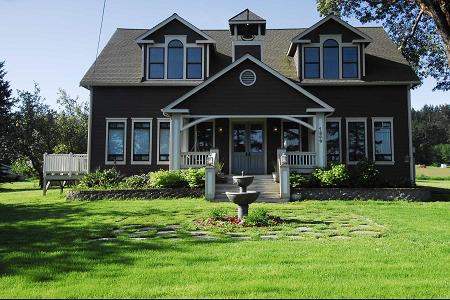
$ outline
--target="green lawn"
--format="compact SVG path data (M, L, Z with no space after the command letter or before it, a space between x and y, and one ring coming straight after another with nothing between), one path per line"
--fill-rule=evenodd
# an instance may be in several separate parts
M69 202L55 190L50 190L47 197L42 197L39 190L25 190L34 183L0 185L0 298L103 297L172 297L179 298L202 297L234 298L238 297L259 298L327 297L386 298L450 298L450 203L441 202L419 203L400 201L391 202L371 201L310 201L281 204L258 204L250 207L264 206L274 214L290 220L287 224L267 229L240 230L239 234L249 236L252 240L234 240L223 229L209 234L219 238L212 240L194 239L188 231L195 229L192 221L200 216L206 216L213 207L223 207L233 211L235 207L228 203L210 203L200 199ZM175 235L156 234L170 224L180 225ZM155 227L141 235L133 234L140 226ZM276 234L279 238L275 240L262 240L260 236L265 234ZM297 227L309 227L308 231L317 234L306 234ZM95 239L116 236L116 240L100 241ZM145 239L132 239L135 235ZM296 240L289 237L297 234Z
M444 168L428 166L425 168L420 168L416 166L416 176L425 175L425 176L436 177L446 177L450 178L450 168Z

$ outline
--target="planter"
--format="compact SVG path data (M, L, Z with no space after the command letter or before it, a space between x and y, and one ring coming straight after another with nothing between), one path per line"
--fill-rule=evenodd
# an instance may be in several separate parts
M90 200L113 199L117 200L138 199L147 199L170 198L185 198L189 197L198 198L204 197L204 189L173 188L166 188L164 189L153 189L131 190L73 190L68 192L67 199L70 200Z
M426 188L304 188L302 189L291 190L291 201L312 200L398 200L423 201L431 201L431 191Z

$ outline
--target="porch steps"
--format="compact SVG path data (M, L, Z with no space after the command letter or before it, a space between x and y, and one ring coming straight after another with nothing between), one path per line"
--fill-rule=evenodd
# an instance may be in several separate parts
M288 202L290 199L281 199L279 193L279 184L274 182L271 175L255 175L254 181L248 188L249 191L260 191L260 196L256 202ZM227 183L221 184L216 184L216 197L214 201L221 202L225 201L228 202L225 192L229 191L232 192L238 192L240 188L232 183L232 176L227 176Z

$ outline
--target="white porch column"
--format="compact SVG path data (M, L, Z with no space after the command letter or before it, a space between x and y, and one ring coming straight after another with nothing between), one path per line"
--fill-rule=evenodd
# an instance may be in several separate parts
M182 133L181 135L182 121L182 114L172 114L170 117L171 121L170 134L170 142L169 153L170 157L169 170L179 170L181 167L181 141Z
M324 113L318 113L316 114L315 123L316 121L315 128L316 128L315 135L315 142L316 162L318 167L325 167L327 162L326 155L326 119Z

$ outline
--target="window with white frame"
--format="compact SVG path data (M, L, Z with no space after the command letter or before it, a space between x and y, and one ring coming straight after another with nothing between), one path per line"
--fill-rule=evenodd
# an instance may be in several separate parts
M373 158L375 162L385 163L394 162L393 145L393 118L372 118L373 132L373 143L374 147Z
M339 44L336 40L332 39L327 39L323 44L323 79L339 79Z
M158 119L158 163L161 164L168 164L169 162L169 156L170 134L170 123L169 119Z
M350 163L356 163L361 160L367 157L367 123L366 118L352 118L347 120L347 161Z
M340 120L329 119L326 123L326 135L327 157L327 163L340 162L341 160L341 124Z
M154 80L168 79L172 80L202 80L204 77L203 67L204 55L203 46L192 43L187 43L186 36L165 36L165 43L149 45L147 53L148 61L147 80Z
M301 133L300 126L298 123L292 122L283 122L282 127L282 144L286 151L301 151Z
M307 78L320 78L320 47L305 47L304 50L304 77Z
M134 118L132 121L132 158L131 162L135 164L147 164L151 163L151 140L152 132L151 134L152 123L151 119L146 119Z
M197 124L195 127L195 151L203 152L210 151L214 146L214 122L204 122Z
M106 119L106 151L105 164L125 164L126 154L126 119Z
M342 77L345 78L358 78L358 48L356 47L342 47Z

